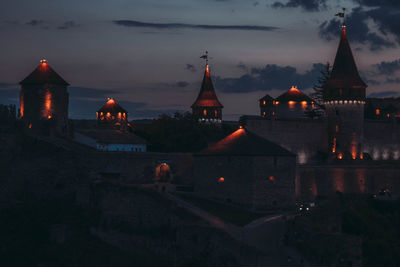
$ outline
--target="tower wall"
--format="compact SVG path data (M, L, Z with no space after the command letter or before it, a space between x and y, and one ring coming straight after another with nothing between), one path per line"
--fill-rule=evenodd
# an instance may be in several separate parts
M331 152L336 154L339 159L345 158L349 158L355 159L363 157L363 142L364 120L364 101L356 100L336 100L334 101L330 101L326 103L326 109L328 120L328 135Z
M21 118L29 128L40 130L46 125L62 135L67 134L68 122L68 111L69 95L67 91L67 86L61 85L37 84L30 84L28 85L22 85L20 95L20 108Z

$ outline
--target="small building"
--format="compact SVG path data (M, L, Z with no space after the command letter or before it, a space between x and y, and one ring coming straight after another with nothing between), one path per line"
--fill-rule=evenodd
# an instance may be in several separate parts
M215 200L227 202L250 209L256 210L289 209L294 207L295 201L296 155L283 148L276 144L269 141L250 132L244 128L241 128L208 148L194 155L195 156L193 171L195 187L195 192L204 197Z
M99 126L104 126L114 128L122 129L126 129L126 128L128 124L128 112L117 103L114 98L109 98L105 104L96 112L97 122Z
M269 119L274 117L275 115L275 109L274 102L275 104L274 98L267 94L268 95L266 95L260 99L259 98L260 115L265 118L267 118Z
M43 59L33 72L20 82L21 87L20 96L20 101L19 118L23 121L26 128L33 132L43 134L55 134L64 136L69 135L68 106L69 102L69 95L67 89L69 84L58 74L53 70L45 59Z
M83 130L75 132L75 140L80 143L90 146L98 150L103 151L126 152L147 152L147 146L146 141L142 138L132 133L124 131L111 129L93 129L85 131Z
M202 122L217 123L222 123L222 110L223 106L218 99L216 94L214 88L211 78L210 72L208 63L206 67L202 83L200 92L196 100L191 107L192 108L192 112L195 118Z

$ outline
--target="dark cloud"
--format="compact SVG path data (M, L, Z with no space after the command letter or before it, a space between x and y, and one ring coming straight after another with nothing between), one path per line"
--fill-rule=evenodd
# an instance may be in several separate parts
M184 81L180 81L176 83L176 86L182 88L184 88L188 86L190 84L188 82Z
M197 71L196 67L194 65L190 64L186 64L186 70L188 70L192 72L193 73Z
M274 8L295 8L299 7L303 9L305 11L312 12L319 11L327 8L326 4L327 0L290 0L286 3L283 3L278 1L273 3L272 6Z
M237 66L237 68L241 69L242 70L247 71L248 69L248 68L244 63L240 62L239 62Z
M65 22L61 25L57 27L57 29L64 30L70 29L73 28L79 27L80 25L73 21L67 21Z
M395 7L400 8L400 2L396 0L352 0L355 2L361 5L361 6L374 7Z
M207 25L195 24L173 23L150 23L131 20L114 20L113 23L120 26L131 27L147 28L164 29L182 29L186 28L195 29L220 30L237 30L258 31L273 31L279 28L274 27L266 26L241 25Z
M371 9L365 9L360 6L352 9L351 13L346 18L346 23L349 28L349 39L356 42L367 46L371 50L380 50L386 48L392 48L400 43L400 8L390 7L385 5ZM340 23L342 22L335 18L331 20L323 22L319 27L319 34L323 39L330 40L337 38L339 30L338 30ZM365 1L371 3L374 1ZM377 27L377 31L373 30ZM371 27L371 21L373 25Z
M293 85L297 85L299 88L304 89L311 88L317 80L320 75L320 71L324 69L324 64L319 63L317 64L313 64L312 68L304 73L299 73L295 67L289 66L267 65L263 68L252 68L250 74L246 74L238 78L225 78L217 77L216 82L216 87L221 91L227 93L245 93L264 90L270 90L274 89L283 90L288 90Z
M68 87L69 95L70 93L70 98L80 99L81 98L100 99L104 99L105 101L108 97L112 97L115 95L119 93L120 92L116 90L104 89L99 89L83 87Z
M391 75L395 73L396 71L400 70L400 59L396 59L398 60L390 61L391 62L382 61L381 63L373 65L378 69L379 74L386 75Z
M393 97L398 95L398 92L394 91L385 91L381 92L375 92L368 95L368 98L380 98L389 97Z
M44 24L44 21L42 20L34 20L36 19L32 20L26 23L26 25L35 26L39 26Z
M393 84L400 84L400 78L396 77L397 78L388 78L386 79L386 83Z

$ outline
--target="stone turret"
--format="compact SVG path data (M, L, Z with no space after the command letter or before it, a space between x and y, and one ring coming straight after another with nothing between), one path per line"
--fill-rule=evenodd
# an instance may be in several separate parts
M196 100L191 107L193 115L200 121L205 122L222 123L222 111L223 105L219 101L216 95L212 81L208 64L207 63L202 83L200 92Z
M67 89L68 83L50 67L46 60L41 60L40 63L33 72L20 82L21 87L20 96L20 110L19 115L24 124L30 131L45 134L56 134L65 136L69 134L68 127L68 112L69 96Z

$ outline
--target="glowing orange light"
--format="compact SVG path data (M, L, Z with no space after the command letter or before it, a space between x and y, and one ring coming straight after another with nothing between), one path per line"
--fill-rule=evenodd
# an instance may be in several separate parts
M341 159L339 160L343 159L343 157L342 153L339 153L337 157L339 158L337 159Z
M297 102L293 101L289 101L289 103L288 101L289 105L293 105Z
M361 151L360 155L360 159L363 159L363 153Z
M115 104L115 100L112 98L108 98L108 100L106 104Z
M20 117L21 119L24 115L24 103L23 98L21 95L20 102Z
M50 115L48 115L48 119L51 119L53 117Z
M387 118L391 117L390 116L389 112L387 115L386 113Z
M268 180L269 178L269 181L274 181L275 179L275 177L273 176L269 176Z
M352 159L355 160L356 158L356 152L352 152Z
M30 129L32 128L32 124L30 123L28 126L29 130Z
M120 111L118 114L118 118L121 119L122 115Z
M241 125L240 124L239 129L243 129L243 126Z
M263 105L266 105L266 101L264 99L263 101Z
M47 64L47 60L46 59L42 59L41 61L40 59L40 63L43 64Z
M206 116L207 114L207 110L205 108L203 111L203 115Z
M263 112L263 116L266 116L266 112Z
M332 154L333 153L337 152L336 151L336 136L333 140Z
M110 112L107 112L106 115L107 118L110 118L111 116Z
M273 103L274 105L278 105L279 103L279 101L274 101Z
M45 94L44 99L44 109L42 111L42 116L46 118L47 117L51 114L49 114L50 112L51 106L52 102L51 104L52 99L51 98L52 96L50 92L48 90Z
M219 183L223 183L225 181L224 177L220 177L218 180Z
M218 115L218 113L216 109L214 112L215 117L219 116Z
M307 101L302 101L301 104L303 108L306 108L307 106Z
M336 124L335 129L336 133L339 132L339 126L337 125Z
M376 115L380 115L380 109L376 109L375 111Z

